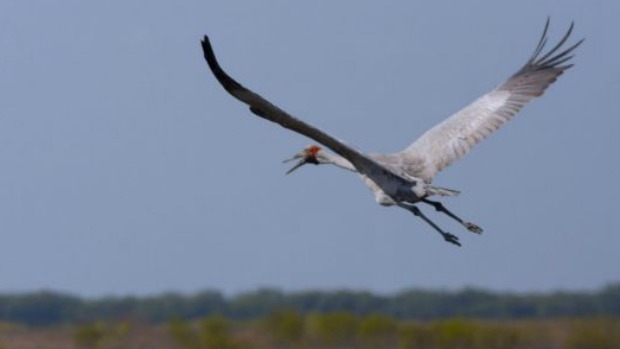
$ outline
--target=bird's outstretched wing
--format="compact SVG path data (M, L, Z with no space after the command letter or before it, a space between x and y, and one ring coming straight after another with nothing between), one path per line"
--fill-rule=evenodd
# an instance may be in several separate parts
M208 36L203 36L202 45L205 58L213 74L227 92L250 107L251 113L278 124L286 128L306 136L322 144L351 162L360 173L369 177L386 192L393 192L387 188L383 188L382 185L393 184L412 184L408 181L377 163L372 159L351 147L339 141L322 131L294 117L257 94L243 86L228 75L220 66L215 56Z
M526 64L506 81L455 114L446 119L429 130L399 154L404 157L419 160L424 158L425 168L423 174L417 173L421 178L430 179L438 172L466 154L477 144L484 139L517 114L522 107L531 100L542 95L548 86L554 82L566 70L573 66L567 63L572 57L572 51L582 43L583 39L565 49L562 48L573 30L573 22L563 38L551 49L547 53L542 52L548 40L547 35L549 24L548 18L541 37L534 52Z

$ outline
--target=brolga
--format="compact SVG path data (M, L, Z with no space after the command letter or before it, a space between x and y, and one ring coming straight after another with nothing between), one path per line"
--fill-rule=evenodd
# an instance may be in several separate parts
M308 137L334 152L330 153L317 145L310 146L286 161L299 160L287 174L306 164L330 164L357 173L368 187L374 192L376 201L380 205L401 207L424 220L448 242L460 246L458 237L442 229L425 215L416 204L421 203L429 205L453 219L470 231L478 234L483 231L478 225L464 220L449 210L441 202L428 199L433 196L456 196L459 191L433 185L433 179L436 174L466 154L477 144L495 131L513 117L529 101L542 95L549 85L573 65L569 63L573 55L573 51L582 43L583 39L565 48L573 28L573 23L556 45L545 51L548 39L549 19L547 19L541 36L533 53L524 65L505 81L464 108L431 128L405 149L396 153L382 154L372 153L366 154L291 115L233 79L221 68L214 54L209 38L205 36L202 42L204 56L211 71L225 90L238 100L248 105L251 113Z

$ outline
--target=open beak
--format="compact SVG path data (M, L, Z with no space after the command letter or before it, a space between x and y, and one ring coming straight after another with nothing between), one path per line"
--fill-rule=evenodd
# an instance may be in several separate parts
M286 172L287 175L304 165L308 162L304 153L299 153L289 159L284 160L283 163L287 163L295 160L300 159L293 167Z

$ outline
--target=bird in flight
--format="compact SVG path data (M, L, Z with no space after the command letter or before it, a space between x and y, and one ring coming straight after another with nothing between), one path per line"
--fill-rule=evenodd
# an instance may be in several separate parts
M433 185L432 181L436 174L466 154L476 145L513 117L529 101L542 95L549 85L573 65L569 63L573 55L573 51L582 43L584 38L565 49L565 44L572 32L574 23L555 46L544 52L548 39L549 18L547 20L540 39L533 53L524 65L505 81L464 108L431 128L405 149L396 153L382 154L374 153L366 154L338 140L319 129L291 115L233 79L220 66L213 51L209 38L205 36L201 43L205 59L215 77L227 92L240 101L248 105L253 114L308 137L334 152L330 153L318 145L312 145L285 162L299 160L287 174L306 164L330 164L359 174L366 185L374 192L376 201L380 205L401 207L424 220L448 242L461 247L458 237L445 231L432 221L417 207L417 203L427 204L450 217L472 232L480 234L482 230L478 225L464 220L447 209L441 202L428 199L432 196L457 196L459 191Z

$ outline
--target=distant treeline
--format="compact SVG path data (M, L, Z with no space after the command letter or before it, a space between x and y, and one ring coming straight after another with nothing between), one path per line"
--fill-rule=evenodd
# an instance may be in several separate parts
M174 318L195 319L213 315L221 315L233 319L242 320L263 317L277 310L290 309L302 314L317 313L347 312L358 315L381 314L400 319L413 320L433 320L460 317L487 319L539 319L563 317L606 316L620 316L620 283L609 285L596 292L511 293L495 292L469 288L458 291L410 290L391 295L380 295L359 291L309 291L286 293L269 288L227 297L216 291L205 291L190 295L170 293L147 297L109 297L94 299L87 299L67 294L45 291L23 294L0 294L0 321L14 322L32 325L47 325L105 320L133 319L155 323L160 323Z

